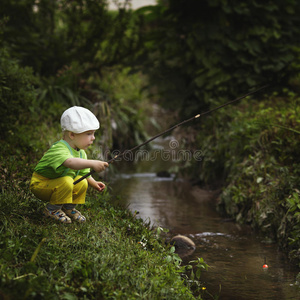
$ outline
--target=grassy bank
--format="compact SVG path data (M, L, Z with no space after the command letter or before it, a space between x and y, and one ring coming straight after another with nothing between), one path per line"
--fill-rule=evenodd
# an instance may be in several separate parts
M158 235L159 230L153 230L146 224L128 211L110 205L110 195L107 193L101 196L90 194L87 203L81 208L89 221L84 224L59 224L52 220L43 219L40 212L44 205L25 190L16 190L11 192L3 191L0 195L0 299L194 299L186 275L186 267L181 267L179 258L174 252L174 247L166 247ZM196 285L200 286L198 281L193 281Z
M223 190L219 200L218 207L219 211L241 223L247 223L264 235L266 242L276 242L288 253L290 258L300 264L300 229L299 225L300 217L300 194L299 190L300 164L299 156L300 138L299 106L300 102L299 94L286 89L280 95L276 93L270 96L265 96L260 99L245 99L234 107L228 107L205 119L204 125L198 133L198 140L197 145L202 149L203 159L199 165L193 167L198 176L199 180L203 182L217 182L223 186Z
M0 299L194 299L192 291L202 290L198 275L182 265L173 248L165 245L159 237L157 229L154 230L123 208L116 208L110 204L111 196L107 193L100 195L89 191L87 203L80 209L88 219L87 224L58 224L51 220L44 220L40 213L44 204L33 196L29 191L30 178L34 167L43 154L53 143L61 138L59 123L60 115L64 109L75 104L80 106L76 91L65 96L65 91L69 89L64 83L70 74L66 72L55 77L61 84L39 85L38 90L34 85L35 80L30 69L24 69L7 56L3 55L0 63L2 72L1 99L3 106L1 113L0 139L2 143L0 156ZM129 76L129 70L106 72L107 81L102 80L101 91L94 91L90 98L104 128L97 136L98 143L88 154L93 158L103 150L99 145L112 146L116 134L118 146L124 148L127 143L136 143L145 136L142 126L145 114L145 96L138 92L141 82L138 75ZM99 79L94 76L88 84L92 85ZM134 140L127 139L129 131ZM201 261L196 263L201 267L205 266Z

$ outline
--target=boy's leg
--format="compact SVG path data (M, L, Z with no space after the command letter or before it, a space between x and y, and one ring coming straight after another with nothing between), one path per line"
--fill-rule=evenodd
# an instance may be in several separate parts
M74 185L73 186L73 195L72 203L75 204L84 204L85 202L86 194L88 186L88 183L86 179L85 179ZM75 181L82 177L81 176L77 176L74 180Z
M86 218L82 215L80 211L76 210L75 208L77 204L84 204L85 202L86 193L88 185L87 180L82 180L82 181L75 185L74 184L73 191L73 201L72 203L68 203L63 205L63 210L66 214L66 215L75 220L79 222L85 222ZM80 178L82 176L77 176L74 180L74 181Z
M61 210L63 203L72 203L73 181L72 177L62 177L54 179L49 179L34 173L31 181L30 188L34 195L38 198L44 201L49 202L46 207L44 211L44 215L55 219L65 223L71 223L71 219Z
M73 201L72 192L73 194L73 179L67 176L53 179L46 178L38 174L34 173L31 180L30 189L35 196L39 199L54 205L61 205L65 203L72 203Z

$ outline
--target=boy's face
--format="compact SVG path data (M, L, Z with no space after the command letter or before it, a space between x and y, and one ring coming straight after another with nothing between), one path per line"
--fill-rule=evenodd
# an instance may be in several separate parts
M73 133L72 138L73 136L72 141L75 147L79 149L83 149L86 150L91 144L92 146L94 139L95 141L95 135L94 137L95 131L93 130L89 131L88 131L78 134Z

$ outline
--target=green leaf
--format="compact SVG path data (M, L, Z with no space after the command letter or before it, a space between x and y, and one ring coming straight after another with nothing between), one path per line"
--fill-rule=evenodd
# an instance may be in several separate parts
M258 177L256 180L257 183L261 183L263 181L263 177Z

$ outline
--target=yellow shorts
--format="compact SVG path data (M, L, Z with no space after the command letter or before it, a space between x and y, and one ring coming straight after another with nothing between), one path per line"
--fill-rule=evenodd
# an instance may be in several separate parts
M34 172L31 181L30 185L30 189L35 196L39 199L52 204L65 204L70 203L77 204L81 204L85 203L86 191L87 191L88 183L86 179L83 180L75 185L74 186L73 182L82 176L78 176L74 179L68 176L61 177L54 179L50 179L42 176Z

